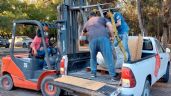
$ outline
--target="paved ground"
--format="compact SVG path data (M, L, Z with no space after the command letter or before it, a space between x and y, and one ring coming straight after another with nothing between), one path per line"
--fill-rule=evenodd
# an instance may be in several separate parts
M168 83L166 83L158 82L152 86L151 91L152 96L171 96L171 77ZM0 87L0 96L41 96L41 92L33 91L34 90L29 90L17 88L15 90L11 91L3 91ZM9 52L9 49L2 49L0 47L0 58L2 57L1 52L2 54L2 50L7 51L5 52ZM171 76L171 67L170 69L170 78ZM26 49L22 49L20 50L24 50ZM16 49L19 50L21 49Z
M41 92L33 91L34 90L29 90L17 88L12 91L2 91L4 90L0 89L0 96L41 96Z
M171 67L170 69L170 78L168 83L158 82L152 86L151 91L152 89L152 96L171 96Z

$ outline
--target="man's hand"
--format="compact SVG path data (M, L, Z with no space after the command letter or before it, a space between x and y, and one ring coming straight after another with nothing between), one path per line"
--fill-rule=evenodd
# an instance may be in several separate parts
M113 17L113 14L111 12L107 12L107 17L109 18Z
M37 54L37 50L35 49L33 49L33 55L36 56Z
M121 26L121 19L119 19L118 21L117 19L116 27Z
M110 41L112 41L113 42L115 38L114 37L113 35L111 38L110 36Z
M42 47L41 46L39 50L41 51L45 48Z

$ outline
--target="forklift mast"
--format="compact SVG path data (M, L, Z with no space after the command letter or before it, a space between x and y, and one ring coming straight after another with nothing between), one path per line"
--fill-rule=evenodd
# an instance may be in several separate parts
M79 22L77 18L80 11L80 10L71 9L71 7L80 6L84 6L86 4L86 0L64 0L64 2L60 8L60 16L61 14L60 19L61 21L56 22L61 24L60 31L60 41L61 41L60 43L62 55L68 54L72 54L77 52L78 50L78 40L79 36L78 31L79 24L77 23Z
M107 3L101 4L100 3L93 5L88 5L88 4L87 0L64 0L64 3L61 5L60 10L60 25L61 23L60 32L60 41L61 51L62 55L70 54L79 53L79 40L78 40L84 24L87 20L86 12L90 11L87 9L91 9L93 8L98 9L99 13L100 13L101 17L105 17L103 15L103 11L108 10L110 9L102 9L102 6L109 5L107 6L111 5L111 3Z

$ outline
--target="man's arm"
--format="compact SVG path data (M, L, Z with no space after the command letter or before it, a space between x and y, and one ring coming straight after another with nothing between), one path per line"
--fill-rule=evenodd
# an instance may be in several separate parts
M35 47L36 45L36 37L35 37L32 42L30 46L30 49L31 47L33 51L33 55L37 56L35 55L37 55L37 51Z
M120 26L121 24L121 19L119 19L118 21L117 19L116 27Z
M30 46L32 48L34 56L35 55L36 56L37 55L37 51L35 47L35 43L33 41Z
M86 27L87 23L86 23L83 28L83 32L82 30L80 37L80 40L84 40L85 38L86 35L87 37L87 31Z
M120 26L121 24L121 14L117 13L116 12L115 17L116 27Z
M109 33L111 34L109 34L112 40L114 40L114 32L113 34L114 30L114 29L111 23L112 22L107 22L106 25L110 32Z
M81 36L85 36L86 32L87 34L87 29L86 28L87 24L86 22L83 28L83 32L82 30Z

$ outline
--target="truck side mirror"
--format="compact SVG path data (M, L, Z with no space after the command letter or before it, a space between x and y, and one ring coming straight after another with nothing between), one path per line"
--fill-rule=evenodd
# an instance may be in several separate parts
M170 49L168 48L166 48L166 53L170 53Z

